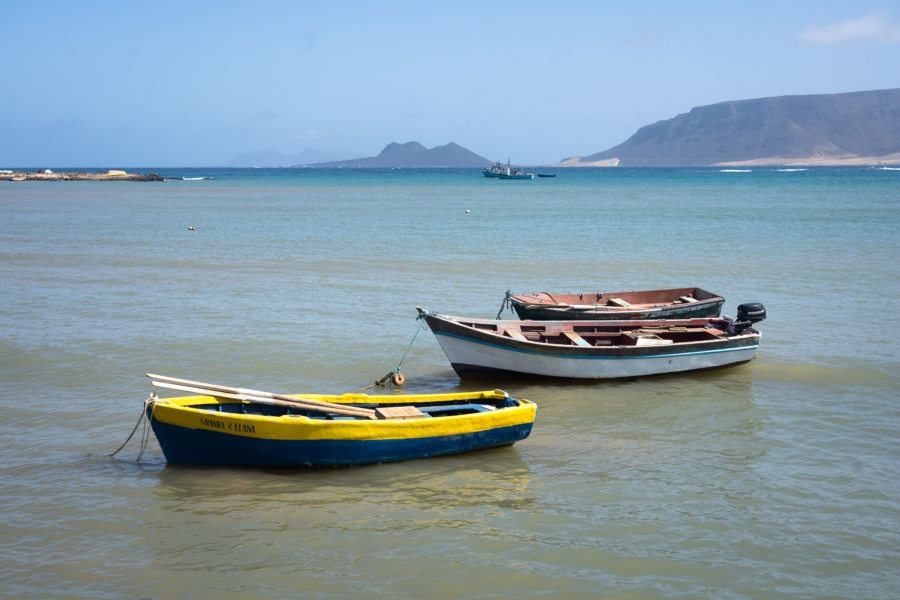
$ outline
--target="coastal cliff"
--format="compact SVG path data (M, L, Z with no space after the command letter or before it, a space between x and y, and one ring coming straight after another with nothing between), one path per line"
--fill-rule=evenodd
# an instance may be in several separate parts
M690 112L643 127L623 143L608 150L587 156L564 159L559 166L732 166L799 165L842 166L900 164L900 89L820 95L786 96L727 102L693 108Z

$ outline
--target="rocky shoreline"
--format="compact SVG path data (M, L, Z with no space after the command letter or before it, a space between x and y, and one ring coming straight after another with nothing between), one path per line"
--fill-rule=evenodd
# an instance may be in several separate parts
M3 173L2 179L9 181L56 181L60 180L91 181L165 181L175 179L170 177L164 177L156 174L146 173L128 173L124 171L111 171L100 173L78 172L65 172L57 173L46 170L30 172L19 172L15 171Z

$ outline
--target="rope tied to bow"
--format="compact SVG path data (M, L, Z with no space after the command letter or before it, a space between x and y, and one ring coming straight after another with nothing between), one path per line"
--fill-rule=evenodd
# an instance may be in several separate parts
M139 453L136 460L139 463L143 455L149 442L150 428L148 424L156 405L157 397L154 391L150 395L144 402L142 406L141 413L132 431L124 442L113 452L108 456L113 457L126 446L143 422L144 428L141 435L141 443ZM152 404L149 418L147 415L147 407Z
M371 385L362 388L362 390L366 390L376 386L385 386L389 380L392 385L402 385L405 381L405 377L400 371L401 366L406 359L414 343L419 332L427 327L425 320L428 312L420 312L415 319L422 322L417 325L413 336L406 350L395 368L390 371L384 376Z

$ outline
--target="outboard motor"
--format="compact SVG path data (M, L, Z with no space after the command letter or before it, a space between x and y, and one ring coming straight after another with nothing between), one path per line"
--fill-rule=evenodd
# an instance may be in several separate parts
M734 324L736 334L741 334L748 328L754 324L763 321L766 317L766 309L762 303L746 303L738 306L736 320Z

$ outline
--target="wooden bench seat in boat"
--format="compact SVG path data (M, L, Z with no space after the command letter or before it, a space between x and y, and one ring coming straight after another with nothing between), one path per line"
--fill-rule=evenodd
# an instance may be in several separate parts
M507 328L502 328L501 335L506 335L514 339L521 341L528 341L526 337L522 333L520 330L509 327L505 327Z
M375 414L377 419L405 419L424 418L426 415L415 406L399 406L397 407L379 407L375 409Z
M576 345L585 347L589 347L592 345L577 333L573 331L562 331L561 334L571 341Z
M457 404L454 405L421 406L420 409L425 416L432 416L432 412L440 416L448 416L443 413L461 413L459 414L476 412L478 413L498 410L493 406L478 404Z
M626 301L619 298L608 298L608 304L612 306L616 306L624 308L631 308L632 304Z
M668 345L674 343L673 340L663 338L657 335L653 332L639 329L634 331L628 332L626 335L634 340L634 346Z
M675 337L679 342L688 341L695 341L707 339L716 339L726 334L724 331L715 328L699 327L674 326L670 327L664 327L642 328L635 331L635 335L651 335L659 337L661 335L666 336L670 335Z

